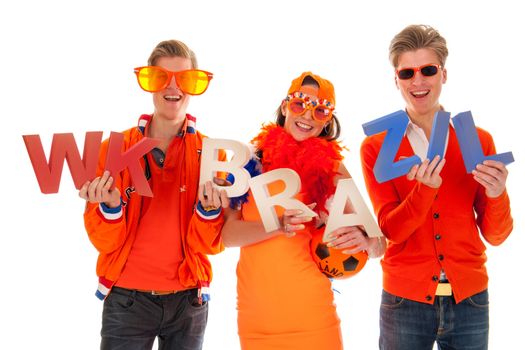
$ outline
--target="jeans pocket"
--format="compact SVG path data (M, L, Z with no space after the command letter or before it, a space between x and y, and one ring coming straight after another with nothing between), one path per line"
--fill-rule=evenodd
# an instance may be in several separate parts
M198 289L191 289L187 291L186 292L186 300L189 305L190 306L194 308L202 308L206 306L207 305L207 301L203 301L199 300L198 293Z
M115 307L119 307L125 309L129 309L134 305L136 296L136 291L119 288L118 287L112 289L111 293L107 296L107 301L111 306Z
M381 303L381 307L383 307L391 309L399 307L404 303L405 299L405 298L400 297L389 293L384 290L382 292Z
M484 308L488 308L489 304L489 299L488 290L485 290L481 292L471 296L466 299L467 302L471 305L475 307Z

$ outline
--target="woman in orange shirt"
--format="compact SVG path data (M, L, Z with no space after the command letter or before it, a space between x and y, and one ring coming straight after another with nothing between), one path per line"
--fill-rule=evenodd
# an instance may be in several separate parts
M313 349L342 349L340 325L333 299L330 280L319 271L310 254L311 230L323 224L327 214L327 200L334 194L337 181L342 178L348 178L349 174L342 163L341 147L336 140L340 132L339 123L333 112L335 105L335 96L333 86L329 81L307 71L293 81L286 97L278 108L276 122L266 125L252 141L256 149L255 155L246 168L254 175L279 168L290 168L296 171L301 178L302 190L297 197L320 215L315 220L302 214L301 210L285 210L279 214L281 223L280 229L269 233L265 232L252 195L239 199L237 209L229 214L222 231L225 246L240 246L241 250L237 269L238 281L238 323L241 349ZM367 237L358 226L340 228L331 233L332 239L329 244L350 254L366 249L371 257L383 254L381 241ZM274 187L270 186L270 192L278 193L280 184L276 182Z

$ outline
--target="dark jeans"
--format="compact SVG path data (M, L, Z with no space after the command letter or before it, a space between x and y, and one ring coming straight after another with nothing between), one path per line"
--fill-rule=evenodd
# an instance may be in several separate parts
M148 293L114 287L104 302L103 315L102 314L101 350L139 350L152 349L155 338L158 337L159 349L168 350L198 350L202 349L204 335L208 314L208 306L205 301L202 306L197 303L197 289L188 290L173 294L159 296Z
M453 297L436 297L433 305L416 302L393 295L383 290L380 312L380 331L379 348L383 350L431 350L435 341L439 350L484 350L488 349L489 314L488 291L486 290L470 297L457 304L454 301Z

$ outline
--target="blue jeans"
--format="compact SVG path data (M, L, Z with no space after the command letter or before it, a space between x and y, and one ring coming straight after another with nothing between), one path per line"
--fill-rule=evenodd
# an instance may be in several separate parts
M201 350L208 316L208 306L205 301L202 305L198 304L197 289L192 289L168 295L153 295L149 293L114 287L104 302L103 315L102 314L101 350L151 350L156 337L158 337L159 349L168 350Z
M393 295L383 290L380 311L380 329L379 348L383 350L431 350L436 341L439 350L484 350L488 349L489 314L488 291L484 291L467 298L456 305L452 296L436 297L433 305L413 301Z

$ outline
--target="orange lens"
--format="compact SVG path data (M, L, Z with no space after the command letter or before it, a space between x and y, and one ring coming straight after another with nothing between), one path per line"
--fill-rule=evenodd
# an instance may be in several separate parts
M166 87L169 82L170 74L166 71L158 67L152 67L142 67L135 71L137 75L138 82L141 88L149 92L154 92L159 91Z
M304 113L306 109L306 104L304 100L299 98L294 98L288 102L288 106L290 110L291 111L296 114L300 115Z
M165 88L169 85L172 78L174 76L178 87L185 93L193 95L199 95L205 92L214 74L200 70L189 70L174 72L169 71L157 66L138 67L134 70L139 84L142 89L149 92L156 92Z
M207 88L212 77L211 73L199 70L185 70L187 71L176 72L175 74L178 87L184 92L193 95L199 95L205 92Z
M291 98L288 102L288 108L293 114L301 115L305 113L306 109L311 109L312 111L313 118L318 121L323 122L330 120L332 116L332 109L327 106L323 104L318 104L314 107L311 102L299 97L294 97L296 98Z
M314 110L314 118L319 121L323 122L331 119L332 113L330 109L322 105L318 105Z

